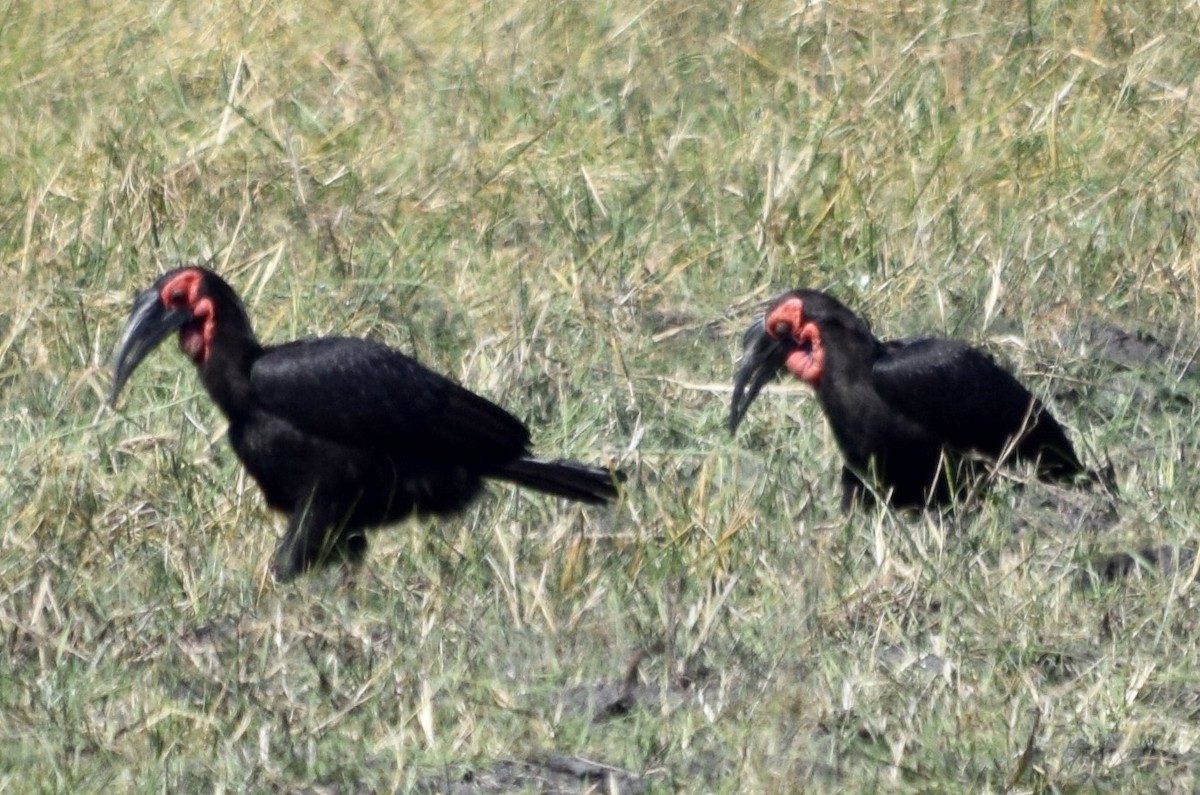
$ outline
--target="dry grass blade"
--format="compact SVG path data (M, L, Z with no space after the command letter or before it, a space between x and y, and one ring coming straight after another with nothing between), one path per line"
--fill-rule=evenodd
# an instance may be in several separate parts
M384 3L113 4L7 4L0 53L0 276L0 792L152 792L562 791L741 792L1191 790L1200 771L1196 527L1200 523L1198 342L1200 165L1196 7L1157 0L1137 5L798 3ZM538 453L620 465L631 474L621 505L583 510L499 486L459 518L413 522L378 534L363 578L341 589L333 572L278 589L264 577L279 525L223 440L224 425L183 357L164 345L128 385L119 414L104 407L112 347L131 300L159 272L184 260L212 262L242 293L264 341L330 333L382 339L508 406L531 426ZM1108 460L1121 496L1073 494L1006 477L959 514L925 518L837 512L838 454L815 400L781 384L730 439L724 427L742 332L768 296L798 285L832 290L890 337L936 332L989 347L1053 408L1093 468ZM607 696L584 710L561 709L565 693L598 690ZM605 762L562 773L540 764L554 758Z

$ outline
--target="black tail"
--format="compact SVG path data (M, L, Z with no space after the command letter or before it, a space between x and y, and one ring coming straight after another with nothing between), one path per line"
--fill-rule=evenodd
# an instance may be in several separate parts
M544 460L528 457L511 462L493 477L549 494L585 503L597 504L614 500L618 494L617 484L624 481L626 476L621 471L589 466L566 460Z

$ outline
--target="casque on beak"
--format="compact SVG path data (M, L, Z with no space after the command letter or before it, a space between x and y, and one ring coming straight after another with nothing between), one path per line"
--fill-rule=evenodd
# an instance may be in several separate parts
M735 377L729 424L730 433L734 433L749 407L764 386L784 369L791 341L785 338L774 339L768 334L761 316L747 330L743 339L744 350L741 365Z
M171 333L191 320L190 314L182 309L165 307L157 285L139 294L134 300L131 312L115 352L112 389L109 400L110 405L114 405L124 384L145 357Z

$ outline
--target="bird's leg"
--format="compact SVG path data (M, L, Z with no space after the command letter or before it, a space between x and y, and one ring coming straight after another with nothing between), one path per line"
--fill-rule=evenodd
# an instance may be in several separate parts
M360 562L366 552L367 544L365 533L352 532L344 536L341 528L342 516L329 508L328 503L314 494L305 505L299 507L291 514L287 531L275 553L273 569L275 577L279 582L287 582L311 568L338 557L345 557L352 563Z
M841 502L841 509L843 513L848 513L854 508L868 505L873 501L873 496L860 477L853 472L849 467L843 466L841 474L842 493Z
M274 555L273 573L277 582L288 582L305 571L319 559L326 538L327 525L315 500L310 499L308 503L295 509L290 516L287 530Z

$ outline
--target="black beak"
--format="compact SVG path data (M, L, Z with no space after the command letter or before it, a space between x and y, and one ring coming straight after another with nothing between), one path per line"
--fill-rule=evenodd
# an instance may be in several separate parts
M734 433L749 407L764 386L779 374L784 367L790 347L789 341L771 338L767 333L761 316L744 334L744 349L741 366L736 374L728 429Z
M131 313L116 349L110 405L114 405L123 385L141 362L164 338L190 320L190 315L185 310L164 307L157 286L140 293L134 300Z

